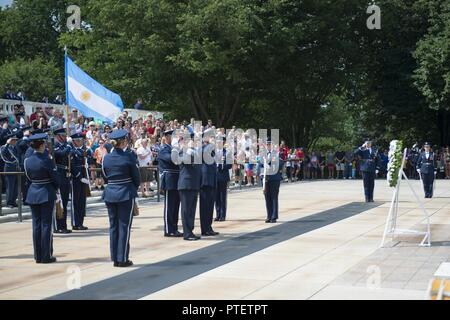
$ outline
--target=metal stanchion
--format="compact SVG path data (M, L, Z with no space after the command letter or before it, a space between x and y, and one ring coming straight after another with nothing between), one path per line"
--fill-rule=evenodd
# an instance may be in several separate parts
M18 174L17 176L18 192L18 222L22 222L22 185L21 186L22 178L22 174Z

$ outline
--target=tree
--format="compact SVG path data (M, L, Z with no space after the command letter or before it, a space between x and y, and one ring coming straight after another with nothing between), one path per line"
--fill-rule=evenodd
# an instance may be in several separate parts
M438 126L440 130L440 139L442 144L450 144L450 1L432 1L426 4L429 10L430 20L430 27L427 33L418 43L414 56L417 60L418 66L415 72L415 84L417 88L424 96L430 108L437 110Z
M38 58L27 60L20 58L12 61L8 61L1 65L0 66L0 88L5 90L10 88L14 90L22 90L26 95L29 100L36 101L40 101L45 96L50 97L54 97L59 94L63 94L64 80L63 75L55 62L38 57Z

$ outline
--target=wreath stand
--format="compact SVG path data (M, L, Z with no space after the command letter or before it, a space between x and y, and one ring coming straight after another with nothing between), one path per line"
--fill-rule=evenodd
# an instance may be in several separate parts
M430 225L430 220L429 215L425 208L423 203L415 191L403 170L406 159L407 153L407 148L404 151L401 167L398 174L398 178L396 186L393 195L388 216L386 222L385 228L381 245L381 247L384 247L386 241L386 237L391 236L392 238L397 235L414 236L423 235L423 238L419 245L420 246L431 246L430 240L431 236ZM397 228L399 197L400 186L403 179L404 179L413 193L423 213L424 218L427 222L427 231L425 232L416 230L400 229Z

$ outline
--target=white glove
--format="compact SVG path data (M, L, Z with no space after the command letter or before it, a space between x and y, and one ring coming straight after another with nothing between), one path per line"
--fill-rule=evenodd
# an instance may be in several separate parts
M56 202L58 203L62 201L60 193L57 193L56 195L57 197Z
M415 170L420 174L420 169Z
M376 170L376 174L380 173L379 172L379 170Z
M83 179L82 177L81 182L88 185L90 184L88 179L84 178Z

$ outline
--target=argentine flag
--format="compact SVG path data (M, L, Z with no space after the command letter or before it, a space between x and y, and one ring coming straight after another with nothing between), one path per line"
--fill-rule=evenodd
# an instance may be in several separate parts
M66 102L68 106L76 109L82 113L85 117L92 117L110 123L115 121L124 108L123 103L119 95L109 90L96 81L80 68L66 55L65 58L65 72L66 94Z

